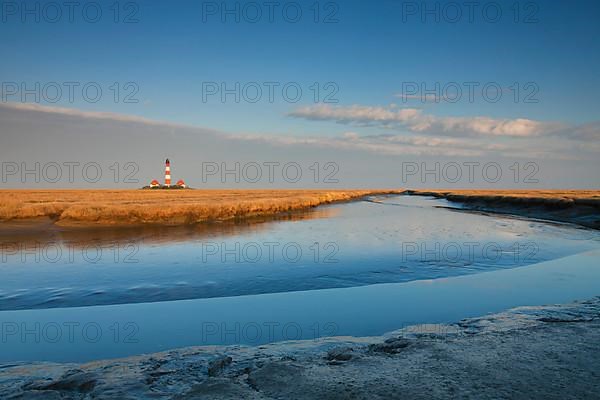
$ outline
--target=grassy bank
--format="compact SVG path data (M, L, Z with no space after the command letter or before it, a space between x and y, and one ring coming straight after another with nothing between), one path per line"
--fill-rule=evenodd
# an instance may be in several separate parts
M272 215L306 209L329 203L352 200L369 195L395 193L399 191L363 190L202 190L168 191L120 190L0 190L0 221L47 219L60 226L108 226L153 224L170 225L195 224L210 221L222 221Z
M429 196L445 199L452 202L462 203L474 210L504 213L571 223L593 228L600 229L600 190L450 190L409 190L404 193L412 195Z

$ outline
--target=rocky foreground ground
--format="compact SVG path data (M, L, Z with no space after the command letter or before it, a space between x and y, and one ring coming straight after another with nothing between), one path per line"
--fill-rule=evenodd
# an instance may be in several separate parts
M122 359L82 364L16 364L0 366L0 398L7 399L362 399L499 399L575 399L600 398L600 296L591 300L562 306L522 307L498 314L464 320L454 324L419 326L396 331L384 337L364 338L331 338L315 341L289 342L257 347L197 347Z

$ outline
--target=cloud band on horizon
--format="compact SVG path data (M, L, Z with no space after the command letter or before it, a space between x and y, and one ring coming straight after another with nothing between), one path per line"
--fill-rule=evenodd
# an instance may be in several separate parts
M439 117L424 113L421 109L411 108L379 107L356 105L344 106L317 105L299 108L289 113L291 117L317 121L334 121L341 124L349 124L361 126L374 126L384 128L404 129L412 133L452 136L486 136L509 137L534 137L559 131L565 128L565 125L557 122L543 122L524 118L508 119L500 119L483 116L467 117Z

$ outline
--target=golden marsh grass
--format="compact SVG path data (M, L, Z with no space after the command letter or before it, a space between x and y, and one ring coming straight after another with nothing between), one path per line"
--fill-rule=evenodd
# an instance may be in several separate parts
M0 221L48 218L62 226L75 225L103 226L149 224L179 225L272 215L306 209L333 202L348 201L369 195L399 193L399 191L363 190L0 190Z

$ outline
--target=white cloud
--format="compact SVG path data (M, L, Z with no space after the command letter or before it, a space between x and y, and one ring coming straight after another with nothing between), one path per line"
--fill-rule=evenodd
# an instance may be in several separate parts
M348 139L359 139L360 137L360 135L358 133L354 132L345 132L341 135L345 138Z
M26 121L32 121L44 115L64 115L86 123L89 128L82 131L112 133L112 128L105 127L99 121L136 124L154 127L164 127L169 136L173 136L176 130L179 135L211 137L213 141L223 140L229 143L261 143L266 146L305 147L368 152L377 154L398 155L471 156L498 156L572 158L600 151L597 143L600 136L600 123L596 122L577 126L569 126L565 124L550 124L524 119L503 120L486 117L446 117L440 118L425 114L419 109L371 107L358 106L342 107L319 106L302 108L293 112L296 117L314 120L334 120L344 123L362 123L397 129L401 127L409 131L396 134L374 135L362 135L355 131L347 131L336 137L328 135L304 136L294 136L238 133L229 134L204 128L153 120L137 116L105 112L87 111L34 104L10 103L0 104L7 116L14 110L24 114ZM134 136L147 131L141 128L129 130L126 136ZM6 130L8 121L4 120L0 128ZM538 140L540 135L549 133L542 141ZM61 120L57 127L67 123ZM516 142L510 138L520 138Z
M396 110L387 109L382 107L372 107L355 105L346 107L333 107L326 105L320 105L318 106L304 107L290 113L291 116L316 120L335 120L342 123L347 122L406 122L417 117L421 114L421 110L408 108Z
M355 132L346 132L338 137L303 137L268 135L238 135L230 136L230 139L263 143L278 146L290 146L305 145L340 150L355 150L388 155L419 155L452 156L467 156L471 157L503 152L511 153L515 150L506 145L484 143L480 140L442 137L394 135L371 135L361 136Z
M388 128L402 128L414 133L435 134L455 136L470 136L474 135L491 136L526 137L532 137L555 131L562 126L558 124L542 122L523 118L511 119L500 119L480 116L476 117L440 117L423 113L421 109L409 108L397 109L393 107L389 108L354 105L345 107L340 106L334 107L327 105L312 106L300 108L290 113L290 116L312 120L329 120L344 124L373 125Z

